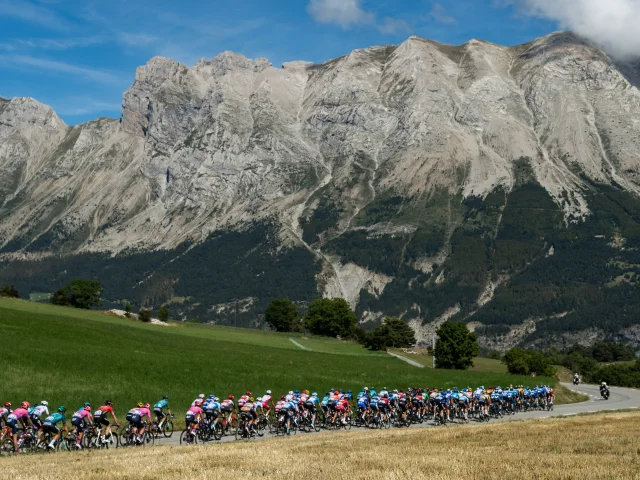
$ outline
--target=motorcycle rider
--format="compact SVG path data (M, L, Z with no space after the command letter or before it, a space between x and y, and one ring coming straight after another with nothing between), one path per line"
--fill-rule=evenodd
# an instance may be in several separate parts
M575 372L573 378L573 383L574 385L578 385L580 380L579 381L579 376L577 372Z

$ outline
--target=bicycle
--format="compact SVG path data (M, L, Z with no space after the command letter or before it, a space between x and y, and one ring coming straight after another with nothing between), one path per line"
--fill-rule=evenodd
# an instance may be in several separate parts
M90 449L99 449L118 448L118 434L112 430L108 438L103 433L103 426L96 427L95 424L85 435L83 439L84 447ZM115 426L119 428L119 425Z
M153 434L155 438L159 438L161 434L166 438L170 438L173 434L173 424L172 420L173 416L167 416L160 422L154 421L150 428L151 433Z
M149 445L153 446L155 442L154 436L147 430L145 432L141 441L139 438L139 434L132 432L131 425L132 424L128 424L119 436L118 442L121 447L132 446L142 446Z

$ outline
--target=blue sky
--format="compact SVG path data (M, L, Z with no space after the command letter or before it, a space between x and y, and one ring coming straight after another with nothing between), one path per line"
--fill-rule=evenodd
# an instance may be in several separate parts
M379 44L398 44L412 34L459 45L474 37L502 44L519 44L558 29L560 24L514 7L513 0L282 0L277 2L264 0L169 1L165 0L0 0L0 97L30 96L52 106L68 124L73 124L103 116L119 117L122 93L132 84L136 68L155 55L169 56L190 66L202 57L210 58L225 50L232 50L252 57L267 57L277 66L288 60L305 60L320 62L342 55L356 48Z

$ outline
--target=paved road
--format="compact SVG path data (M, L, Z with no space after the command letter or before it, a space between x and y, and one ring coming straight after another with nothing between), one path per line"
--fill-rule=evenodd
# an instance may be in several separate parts
M571 384L563 383L562 385L569 389L589 396L589 400L580 403L555 406L553 411L539 411L525 412L510 416L506 416L499 419L492 419L489 423L541 418L568 416L587 413L595 413L601 411L627 409L640 409L640 390L616 387L610 387L610 398L606 400L602 398L597 385L583 385L575 386ZM171 439L159 439L155 445L178 445L180 432L176 431ZM412 428L434 427L432 422L421 424L413 425ZM222 442L236 441L233 436L223 437ZM323 430L318 434L331 434L332 432ZM274 438L267 433L262 439ZM297 435L305 435L303 432Z

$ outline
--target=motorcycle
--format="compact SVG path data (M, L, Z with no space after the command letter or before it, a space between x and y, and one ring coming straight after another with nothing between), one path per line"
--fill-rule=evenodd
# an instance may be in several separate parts
M601 387L600 392L601 390L601 396L606 400L608 400L610 395L609 389L606 387Z
M573 379L573 385L579 385L579 378L574 376Z

